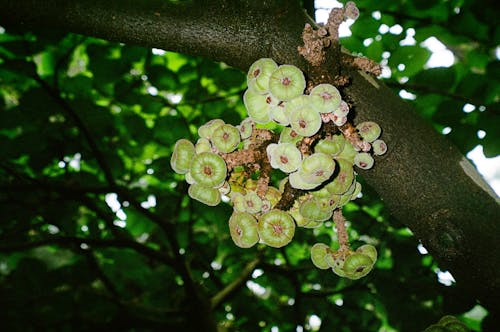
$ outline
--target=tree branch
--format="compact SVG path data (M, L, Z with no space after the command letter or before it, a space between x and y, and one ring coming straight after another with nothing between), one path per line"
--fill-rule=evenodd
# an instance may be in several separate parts
M210 301L212 309L215 309L221 304L228 299L243 287L245 283L249 278L254 270L261 262L259 258L257 258L247 263L241 272L240 275L220 291L212 297Z

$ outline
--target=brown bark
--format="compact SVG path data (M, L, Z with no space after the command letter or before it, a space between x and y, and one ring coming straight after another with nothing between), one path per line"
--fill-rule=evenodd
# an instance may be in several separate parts
M491 310L500 308L500 260L498 235L500 231L498 198L484 182L473 167L455 147L412 111L411 107L395 95L379 81L344 67L341 71L351 77L351 84L342 90L343 96L355 105L356 123L368 119L375 121L384 129L383 137L389 147L389 153L377 159L374 170L360 172L377 191L394 216L407 225L423 243L444 269L449 269L463 289ZM288 1L264 2L264 5L249 1L215 1L208 5L191 1L175 5L163 0L113 0L35 1L1 0L0 5L0 25L7 27L14 25L30 28L48 27L100 37L110 40L136 44L202 56L246 70L251 63L260 57L273 57L277 62L294 64L306 70L305 61L298 55L297 48L302 43L301 34L304 24L310 20L300 8Z

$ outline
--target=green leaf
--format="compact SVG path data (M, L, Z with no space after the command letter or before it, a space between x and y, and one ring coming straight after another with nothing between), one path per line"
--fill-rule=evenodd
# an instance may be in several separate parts
M456 76L455 67L451 67L447 68L443 67L436 68L431 68L421 71L416 75L412 78L411 82L416 83L416 84L433 88L438 89L444 92L451 90L455 84Z
M402 46L394 51L389 59L389 65L392 67L398 68L398 66L403 65L404 69L393 72L396 77L402 77L406 76L410 77L423 70L423 66L430 57L430 53L427 49L417 46Z

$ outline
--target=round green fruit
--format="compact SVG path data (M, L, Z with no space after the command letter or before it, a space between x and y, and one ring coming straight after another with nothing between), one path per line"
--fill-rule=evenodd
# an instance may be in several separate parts
M368 244L366 244L361 246L355 251L362 254L363 254L367 256L371 259L372 262L376 262L377 258L377 252L376 248L372 245Z
M370 272L372 268L374 263L369 256L359 253L354 252L348 255L343 266L343 270L347 277L351 279L358 279L366 275Z
M304 92L306 85L305 77L300 69L292 65L281 65L272 73L269 79L269 90L273 96L283 101L287 101L292 99L300 95Z
M312 262L317 268L322 269L327 269L331 267L326 263L325 258L328 253L330 249L326 244L321 243L317 243L312 246L311 251L311 258Z
M211 206L215 206L219 204L221 200L221 194L218 189L207 187L203 185L195 183L190 185L188 189L188 195L192 198L206 205Z
M176 143L171 157L170 164L172 168L176 173L181 174L185 174L189 172L192 160L195 155L195 148L192 142L188 140L184 139L179 139Z
M258 227L258 223L256 218L252 214L245 212L234 212L231 216L229 220L229 224L230 234L232 239L236 245L242 248L249 248L256 244L259 240Z
M381 130L380 126L376 123L372 121L367 121L361 123L356 126L356 128L361 136L365 141L372 142L376 140L380 135L381 134Z
M197 155L193 158L190 170L191 175L194 180L198 183L203 185L207 187L216 188L221 186L224 182L226 178L227 172L227 167L223 158L218 155L214 153L208 152L204 152Z
M226 153L230 153L236 149L240 142L240 134L239 130L235 127L229 124L225 124L220 126L214 131L211 139L213 144L219 152Z
M312 106L320 113L327 113L335 111L339 106L341 101L341 97L340 93L334 85L328 84L319 84L312 89L310 93L310 98Z
M252 90L247 89L243 96L243 100L249 116L255 123L261 124L265 124L271 121L270 114L270 110L273 105L277 105L277 102L274 97L268 94L260 94Z
M258 230L260 238L265 244L272 247L279 248L284 246L291 242L295 232L295 224L293 218L286 212L279 210L272 210L261 215L258 224Z
M247 82L249 89L252 89L259 93L266 93L269 88L269 79L271 75L278 67L274 60L269 58L261 58L253 63L250 67L247 74Z
M359 152L354 158L354 164L358 167L362 169L368 169L372 168L374 164L374 160L372 156L369 153L365 152Z
M225 123L223 120L219 119L214 119L212 120L211 120L205 124L198 128L198 135L203 138L207 139L211 139L213 133L217 128Z
M290 173L296 171L299 167L302 160L302 156L300 152L294 144L290 143L281 143L277 144L269 144L267 148L267 152L270 163L273 168L278 169L286 173Z
M335 162L332 157L326 154L322 153L314 153L303 160L298 171L302 179L309 183L316 184L320 184L329 179L332 175L335 169Z
M290 125L293 130L298 134L302 136L308 137L312 136L318 132L321 127L322 122L320 114L314 109L310 106L304 106L295 110L289 114Z

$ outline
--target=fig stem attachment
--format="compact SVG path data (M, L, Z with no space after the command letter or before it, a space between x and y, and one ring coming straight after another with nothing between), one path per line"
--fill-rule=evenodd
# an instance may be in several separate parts
M335 209L333 213L333 221L334 221L340 247L338 251L340 252L345 251L349 251L350 249L348 237L348 235L345 224L346 220L344 216L343 217L342 209Z

